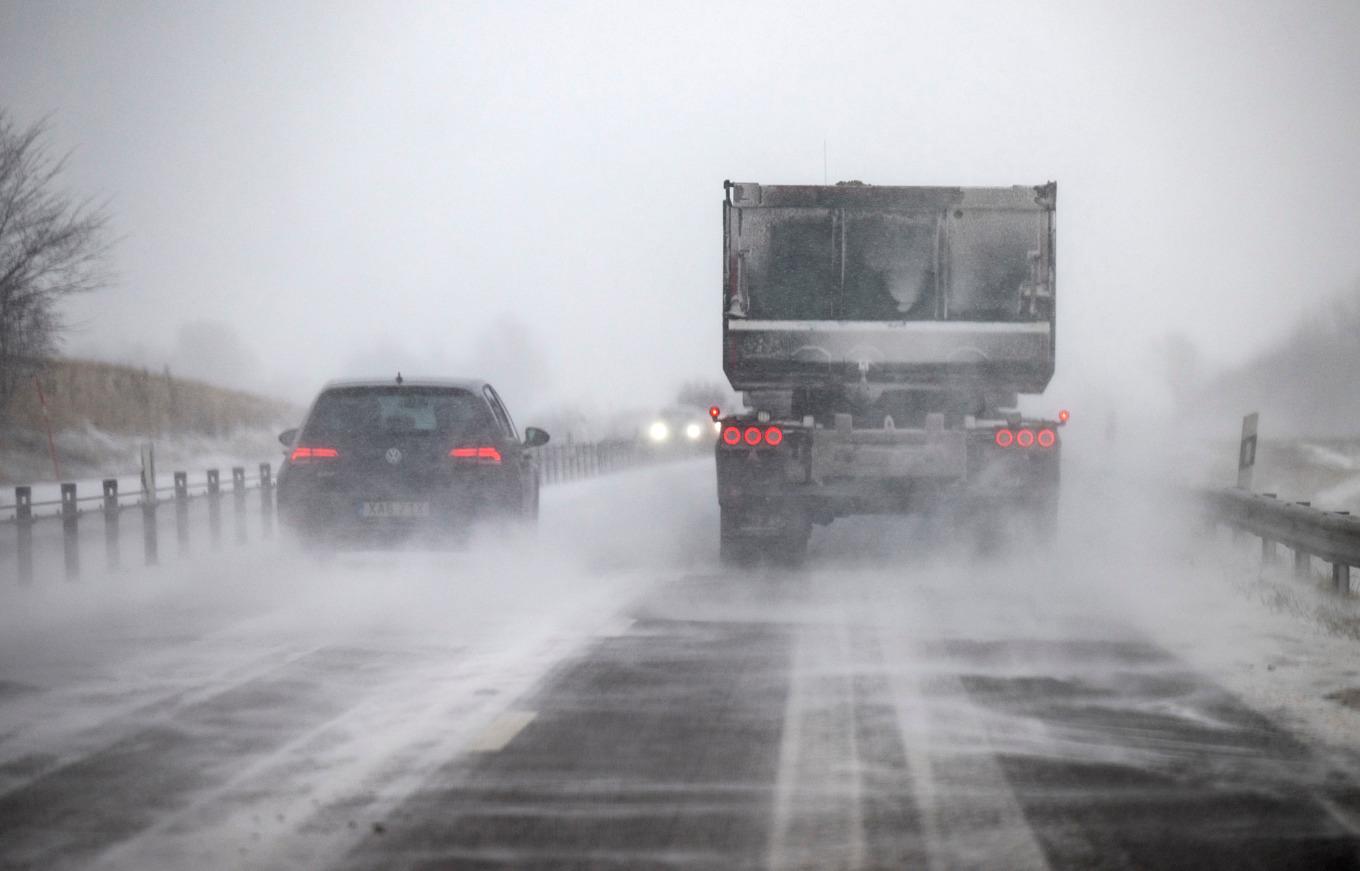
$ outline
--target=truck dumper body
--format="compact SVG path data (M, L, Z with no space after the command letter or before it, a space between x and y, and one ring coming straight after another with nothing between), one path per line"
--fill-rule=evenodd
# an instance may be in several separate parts
M814 186L776 186L728 182L723 207L723 366L732 387L744 394L748 411L722 418L717 453L724 554L734 558L768 547L797 559L805 547L811 524L850 514L919 511L946 504L984 503L1031 511L1045 528L1056 511L1060 421L1026 420L1015 411L1018 394L1042 393L1053 375L1055 343L1054 225L1056 185L990 188L877 187L855 183Z

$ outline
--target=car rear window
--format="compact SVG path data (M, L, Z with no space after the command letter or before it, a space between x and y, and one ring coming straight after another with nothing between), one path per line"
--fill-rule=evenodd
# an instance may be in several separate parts
M408 387L383 387L379 388L342 388L326 391L318 399L304 429L304 440L358 440L399 436L426 436L456 439L485 436L495 432L495 422L485 400L471 392L454 388Z

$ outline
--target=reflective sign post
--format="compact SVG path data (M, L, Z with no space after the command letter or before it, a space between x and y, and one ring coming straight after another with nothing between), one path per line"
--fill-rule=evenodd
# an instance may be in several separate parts
M1252 486L1254 468L1257 450L1258 413L1253 412L1244 417L1239 452L1239 459L1237 485L1241 489L1250 490Z

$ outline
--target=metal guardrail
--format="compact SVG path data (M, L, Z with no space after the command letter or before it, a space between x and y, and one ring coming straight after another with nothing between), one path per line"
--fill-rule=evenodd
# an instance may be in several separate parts
M143 534L143 561L148 567L158 564L160 549L160 506L173 505L175 534L180 554L188 554L190 538L189 503L193 500L206 500L210 541L214 549L221 547L223 483L218 469L208 469L202 478L190 483L188 472L174 471L172 484L157 486L149 493L120 493L118 478L102 479L100 493L81 496L76 483L60 483L60 499L33 501L31 485L16 487L14 504L0 506L0 526L13 525L16 530L17 577L20 584L30 583L34 576L33 529L40 522L60 520L62 525L63 561L66 579L75 581L80 575L82 517L96 513L102 516L106 563L110 570L117 570L122 564L120 518L125 511L140 509ZM538 475L543 486L579 480L667 458L630 438L587 443L550 444L538 450ZM247 491L258 491L262 538L269 538L273 535L275 487L271 463L260 463L257 475L247 476L244 467L232 467L230 486L236 544L247 543Z
M1350 567L1360 565L1360 518L1343 511L1326 511L1313 507L1309 502L1290 502L1278 499L1275 494L1255 494L1239 488L1220 488L1203 491L1202 497L1215 521L1260 537L1262 541L1262 558L1267 563L1275 562L1279 544L1293 551L1295 571L1304 576L1311 572L1311 560L1315 557L1332 564L1333 587L1340 592L1350 592Z
M174 507L176 537L181 554L189 549L189 501L206 499L210 539L214 548L220 547L222 538L221 501L223 493L218 469L208 469L198 492L191 492L187 471L173 472L173 484L155 487L150 493L140 493L129 503L119 492L119 481L115 478L102 479L100 494L80 497L77 483L60 483L60 499L34 502L31 485L15 487L15 503L0 508L13 514L3 522L16 528L17 577L20 584L30 583L34 577L33 526L44 521L61 519L64 572L69 581L80 577L80 536L82 515L94 513L102 514L106 564L111 571L121 567L121 519L123 512L140 509L143 534L143 560L148 567L159 563L159 507L167 503ZM247 491L254 490L260 494L261 536L268 539L273 534L274 486L271 464L261 462L257 476L247 476L244 467L231 468L231 491L237 544L247 541ZM51 514L36 510L55 506L59 509ZM84 508L81 503L99 502L98 507ZM170 499L160 499L162 493L171 493Z
M545 485L569 482L608 473L655 460L657 455L648 451L635 440L618 439L587 443L548 444L539 449L539 480Z

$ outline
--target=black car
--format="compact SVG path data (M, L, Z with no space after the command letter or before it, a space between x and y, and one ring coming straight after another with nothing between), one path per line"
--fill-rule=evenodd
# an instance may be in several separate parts
M509 414L493 387L480 380L403 380L399 375L395 380L331 382L320 392L300 429L290 429L279 435L289 454L279 475L277 495L280 518L309 545L326 541L386 541L419 531L463 536L474 521L500 516L533 521L537 517L539 486L534 448L548 443L548 433L530 426L522 441Z

